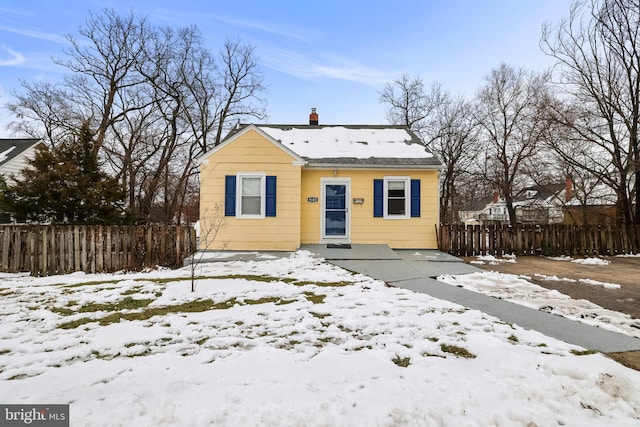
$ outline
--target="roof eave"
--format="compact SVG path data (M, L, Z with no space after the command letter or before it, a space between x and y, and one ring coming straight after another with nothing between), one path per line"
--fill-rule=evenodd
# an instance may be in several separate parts
M311 161L306 163L305 169L379 169L392 170L397 169L414 170L418 169L423 170L442 170L446 167L443 165L419 165L411 164L403 165L391 165L369 164L338 163L315 163Z

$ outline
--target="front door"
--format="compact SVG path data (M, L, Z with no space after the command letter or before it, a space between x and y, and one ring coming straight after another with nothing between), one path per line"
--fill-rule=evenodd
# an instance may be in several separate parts
M322 238L328 240L340 240L347 241L349 238L349 181L344 179L327 178L322 181L322 191L323 197L322 202Z

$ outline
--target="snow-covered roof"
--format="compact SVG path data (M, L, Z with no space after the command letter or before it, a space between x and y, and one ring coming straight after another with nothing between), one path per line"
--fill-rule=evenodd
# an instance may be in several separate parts
M358 125L260 125L254 126L283 147L306 161L309 167L335 166L368 167L433 168L440 168L441 164L432 153L427 150L418 136L406 127L402 126ZM231 133L224 139L229 139L250 125L242 125Z

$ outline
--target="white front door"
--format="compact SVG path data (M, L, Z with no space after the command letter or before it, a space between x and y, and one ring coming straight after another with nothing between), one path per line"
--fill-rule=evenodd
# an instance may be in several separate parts
M349 241L350 235L350 214L349 210L350 202L350 180L343 178L324 178L321 180L322 190L322 204L321 215L322 239L326 241L341 241L345 242Z

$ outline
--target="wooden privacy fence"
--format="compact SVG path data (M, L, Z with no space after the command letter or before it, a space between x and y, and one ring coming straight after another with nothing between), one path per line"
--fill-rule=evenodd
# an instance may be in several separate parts
M572 256L611 255L639 253L640 227L631 225L566 225L562 224L546 225L519 225L514 227L502 225L478 226L451 225L445 224L440 227L438 237L439 250L458 256L497 255L509 254L524 255L543 255L550 256L567 255Z
M13 273L30 271L32 275L42 275L62 274L78 271L90 273L126 270L139 270L145 267L161 266L172 267L182 266L182 261L195 250L195 232L192 227L178 226L47 226L25 225L2 225L0 229L0 271Z

